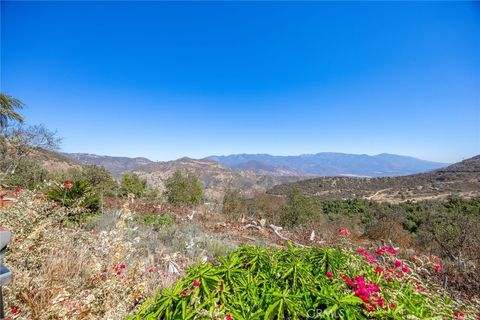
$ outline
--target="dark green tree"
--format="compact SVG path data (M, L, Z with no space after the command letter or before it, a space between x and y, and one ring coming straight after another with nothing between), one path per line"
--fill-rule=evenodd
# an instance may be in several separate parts
M178 169L166 182L166 189L165 194L169 203L180 206L194 206L200 204L203 198L203 188L202 184L200 180L196 175L191 172L187 170L183 171Z
M16 121L22 123L24 119L22 115L20 115L15 109L21 109L25 106L21 101L6 94L0 93L0 129L7 127L9 121Z
M131 173L124 173L122 177L121 183L121 187L120 187L122 194L126 195L130 193L134 194L136 197L140 198L144 196L146 194L147 190L147 181L143 179L140 178L137 174Z
M303 225L307 223L309 219L314 219L317 213L313 202L310 198L302 194L299 189L294 188L289 191L286 204L282 208L280 216L280 221L282 225L288 227L292 228L297 227Z

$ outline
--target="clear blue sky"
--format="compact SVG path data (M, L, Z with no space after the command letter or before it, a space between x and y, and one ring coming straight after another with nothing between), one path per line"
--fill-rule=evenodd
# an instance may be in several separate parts
M480 153L480 4L471 2L377 2L303 3L275 2L172 3L148 2L1 2L1 91L23 100L28 106L24 113L29 123L43 123L64 138L63 151L132 156L145 156L155 160L167 160L184 156L201 157L213 154L247 153L296 154L330 151L375 154L384 152L410 155L429 160L452 162Z

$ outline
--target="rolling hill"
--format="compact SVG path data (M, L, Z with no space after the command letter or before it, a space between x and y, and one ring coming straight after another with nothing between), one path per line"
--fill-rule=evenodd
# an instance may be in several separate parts
M78 163L83 164L92 164L105 167L108 170L115 176L120 176L122 172L134 170L138 167L149 164L154 162L146 158L140 157L133 158L125 157L119 157L99 155L92 154L86 153L62 153L62 155Z
M240 154L224 156L211 156L204 159L216 161L235 170L280 175L336 176L360 176L367 177L398 176L431 171L445 166L448 164L421 160L416 158L405 156L389 154L385 153L373 156L365 155L323 152L323 153L301 155L297 156L274 156L267 154Z
M315 196L323 199L346 198L360 197L374 200L395 202L407 200L439 199L454 195L469 197L480 196L480 155L458 162L445 168L435 170L431 172L398 177L361 178L343 177L325 177L309 179L275 186L267 193L278 195L285 195L293 188L297 188L303 193L310 196Z
M183 169L187 169L198 175L205 189L205 193L208 199L219 201L222 199L224 191L229 188L242 190L247 195L252 195L256 192L263 192L275 185L298 180L303 177L291 176L279 176L268 174L262 174L246 172L237 172L214 161L202 159L202 160L186 158L182 158L173 161L149 163L149 164L136 168L133 172L137 174L142 178L146 179L148 183L159 188L162 192L166 181L176 170Z

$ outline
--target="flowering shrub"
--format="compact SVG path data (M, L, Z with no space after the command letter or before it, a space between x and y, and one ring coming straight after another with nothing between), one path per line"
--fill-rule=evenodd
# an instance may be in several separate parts
M462 305L445 296L433 287L426 291L416 289L428 287L419 278L404 269L395 268L396 260L403 266L407 266L407 262L398 260L393 256L394 250L383 248L392 255L384 257L381 263L363 258L373 256L364 248L357 253L353 250L328 247L322 248L305 248L271 249L243 246L214 263L200 263L192 267L183 278L170 288L165 289L146 302L131 319L306 319L310 318L325 319L396 319L455 318L456 314L469 314L474 317L475 307Z

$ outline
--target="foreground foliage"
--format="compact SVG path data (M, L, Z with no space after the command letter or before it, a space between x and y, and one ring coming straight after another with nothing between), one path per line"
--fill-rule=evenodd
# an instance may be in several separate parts
M388 246L384 246L371 253L364 249L352 250L328 247L324 248L315 247L302 249L290 247L286 250L251 247L242 247L221 258L215 263L200 263L190 269L185 276L172 287L164 290L146 302L131 319L312 319L422 319L463 318L470 311L423 284L415 270L430 268L432 272L439 267L425 261L419 264L398 260L395 256L396 250Z

